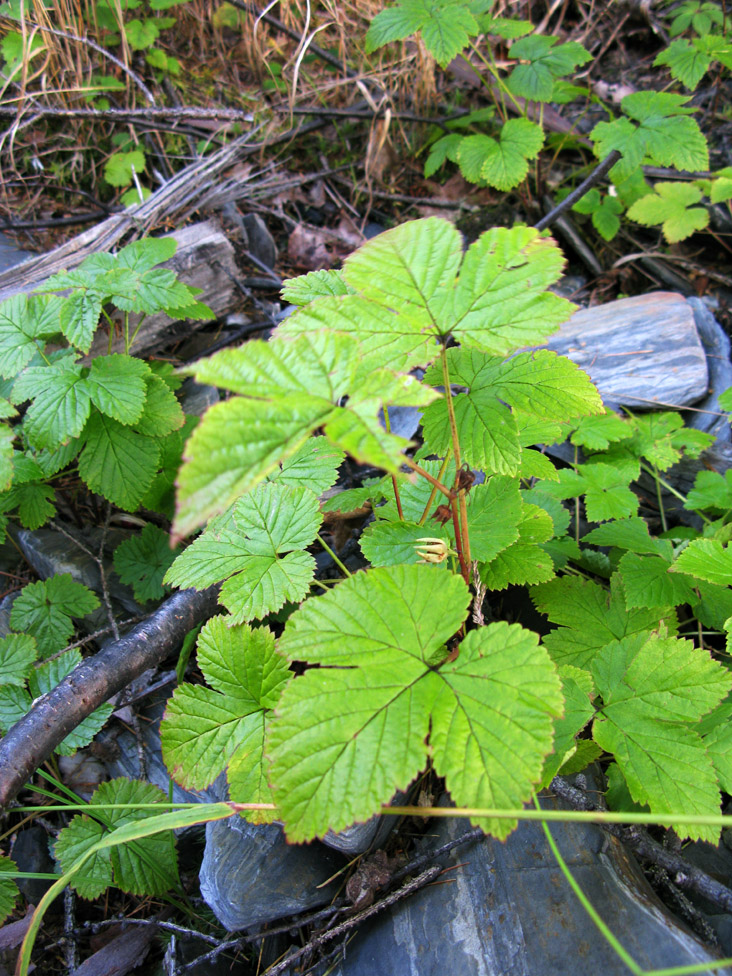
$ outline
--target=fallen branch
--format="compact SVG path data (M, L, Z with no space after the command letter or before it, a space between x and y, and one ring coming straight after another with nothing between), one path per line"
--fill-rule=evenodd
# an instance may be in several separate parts
M680 889L694 892L706 898L726 912L732 911L732 890L711 877L678 854L664 847L653 839L645 828L638 825L624 826L604 823L601 827L624 843L640 860L657 865L667 871L671 881ZM551 784L551 790L575 809L592 811L601 809L588 798L584 791L570 784L562 777L555 777Z
M99 706L127 686L145 671L158 665L175 650L189 631L216 612L218 587L212 587L203 591L187 590L175 593L147 618L118 640L111 643L76 668L51 692L37 700L27 715L14 725L0 743L0 807L5 807L23 787L33 773L73 729Z

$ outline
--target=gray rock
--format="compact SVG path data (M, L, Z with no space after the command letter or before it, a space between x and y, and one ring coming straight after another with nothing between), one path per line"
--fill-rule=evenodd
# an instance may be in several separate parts
M620 300L579 311L550 338L546 347L568 357L589 374L606 402L637 409L670 408L692 404L707 395L709 382L706 355L697 331L693 306L682 296L669 292L655 292Z
M159 727L167 702L166 697L160 697L141 708L134 706L141 719L141 746L146 767L146 780L158 787L176 803L207 802L218 802L228 798L226 777L224 772L206 789L198 791L188 791L171 779L162 756ZM99 732L98 741L102 745L106 768L110 778L123 777L134 779L139 777L138 743L133 733L117 725Z
M205 853L199 876L202 895L223 926L231 931L253 928L274 920L325 904L330 901L338 889L338 883L323 884L343 867L345 861L336 854L317 842L307 845L288 845L281 827L273 824L254 825L239 817L207 824Z
M329 829L322 842L331 848L349 856L361 854L370 849L380 848L385 842L397 823L397 817L377 815L362 823L357 823L336 833ZM401 805L407 802L407 794L400 792L392 798L391 805Z
M33 825L18 832L15 836L11 854L11 858L19 871L30 873L54 873L54 862L49 851L49 838L45 829L38 825ZM17 885L26 898L29 904L37 905L53 882L49 880L26 878L18 878Z
M585 976L596 971L604 976L624 976L628 971L591 922L560 871L539 824L525 822L503 843L489 839L457 849L444 859L446 883L425 888L376 917L349 944L346 959L332 970L332 976L459 976ZM718 959L664 909L620 844L593 825L551 824L552 833L577 882L622 944L640 966L647 969L713 962ZM466 820L440 820L429 832L429 846L436 848L470 829Z
M732 438L732 430L726 413L720 410L718 396L732 385L732 364L730 360L730 340L708 307L699 298L690 298L686 300L692 308L695 324L707 358L709 382L709 394L695 405L697 411L687 418L687 425L713 434L717 437L718 443L729 443Z
M273 269L277 258L277 250L274 240L261 216L254 213L250 213L243 216L242 224L246 237L248 252L269 269Z

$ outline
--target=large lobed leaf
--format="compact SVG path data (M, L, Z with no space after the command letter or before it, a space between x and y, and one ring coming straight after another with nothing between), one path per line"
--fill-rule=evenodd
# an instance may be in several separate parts
M438 396L409 376L399 376L387 370L365 369L357 340L348 335L329 332L263 342L250 342L238 350L227 350L196 365L197 380L224 387L239 395L210 409L188 443L186 450L187 461L179 474L178 511L174 528L179 537L188 534L254 487L297 451L319 426L330 443L364 463L370 463L397 473L407 440L387 433L378 422L379 411L387 404L426 405ZM349 400L341 406L342 398L348 394Z
M720 703L732 686L732 676L705 651L694 647L693 642L640 633L606 645L593 663L592 672L604 705L593 727L593 737L600 746L614 754L635 802L648 804L654 814L679 812L714 815L719 811L720 797L716 774L701 737L693 725ZM678 825L674 828L680 836L718 842L719 827Z
M180 555L165 576L165 582L178 586L202 588L225 579L219 600L231 611L231 624L261 618L281 608L287 601L298 602L304 598L314 577L315 565L313 557L304 550L314 541L322 519L317 496L310 489L274 482L261 485L236 503L224 527L214 523Z
M562 702L558 675L534 634L502 622L470 633L460 646L458 658L449 663L445 643L453 637L466 616L470 595L461 578L424 565L373 569L353 576L322 597L309 601L290 617L278 648L292 659L319 665L289 683L281 696L268 739L274 796L291 840L305 840L368 818L422 768L429 753L457 803L469 806L514 807L528 799L552 740L552 718L561 714ZM513 829L511 822L480 823L501 838Z
M161 739L164 758L173 776L186 787L205 788L227 767L231 799L240 802L271 802L263 750L267 715L277 702L290 674L286 661L275 652L273 634L266 628L251 629L248 625L231 626L229 618L215 617L204 626L198 638L198 664L211 688L184 684L177 689L167 708L161 727ZM251 814L256 819L265 819L265 814Z

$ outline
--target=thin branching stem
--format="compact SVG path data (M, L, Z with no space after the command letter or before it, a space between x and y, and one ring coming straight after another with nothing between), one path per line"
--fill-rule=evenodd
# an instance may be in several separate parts
M437 493L437 487L433 485L430 495L418 524L423 525L427 519L428 515ZM448 450L441 466L438 476L438 480L442 483L451 455L451 450Z
M450 501L455 497L455 493L436 478L430 474L412 459L405 455L403 459L405 464L412 470L423 477L427 480Z
M467 584L471 581L469 568L472 562L470 550L465 490L461 489L458 493L459 525L460 533L456 524L456 548L461 557L461 568ZM462 466L460 446L451 388L446 346L442 345L441 358L446 401L450 428L453 454L455 458L456 472L459 472Z
M352 574L340 559L332 548L328 546L319 533L316 537L318 541L323 548L331 557L335 563L346 577L350 577Z
M404 520L402 505L396 475L391 475L395 498L398 516L400 521ZM388 409L386 405L383 408L385 428L387 433L391 433L391 427Z

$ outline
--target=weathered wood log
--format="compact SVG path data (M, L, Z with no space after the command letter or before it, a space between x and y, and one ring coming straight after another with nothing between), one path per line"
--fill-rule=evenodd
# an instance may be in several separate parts
M693 309L683 296L669 292L652 293L620 300L578 311L546 342L546 347L566 356L588 373L607 403L637 410L680 407L694 403L707 394L709 381L706 356L695 325Z
M184 283L203 289L198 299L210 307L217 318L231 312L241 304L241 296L235 284L239 271L236 264L233 247L216 222L211 220L184 227L170 235L178 241L177 253L161 267L172 269ZM177 335L187 335L191 330L191 325L160 313L146 317L131 351L136 355L145 355ZM106 354L108 349L108 332L102 327L94 337L89 357ZM112 352L124 352L124 338L121 331L113 339ZM134 334L140 319L140 315L130 315L130 334Z

